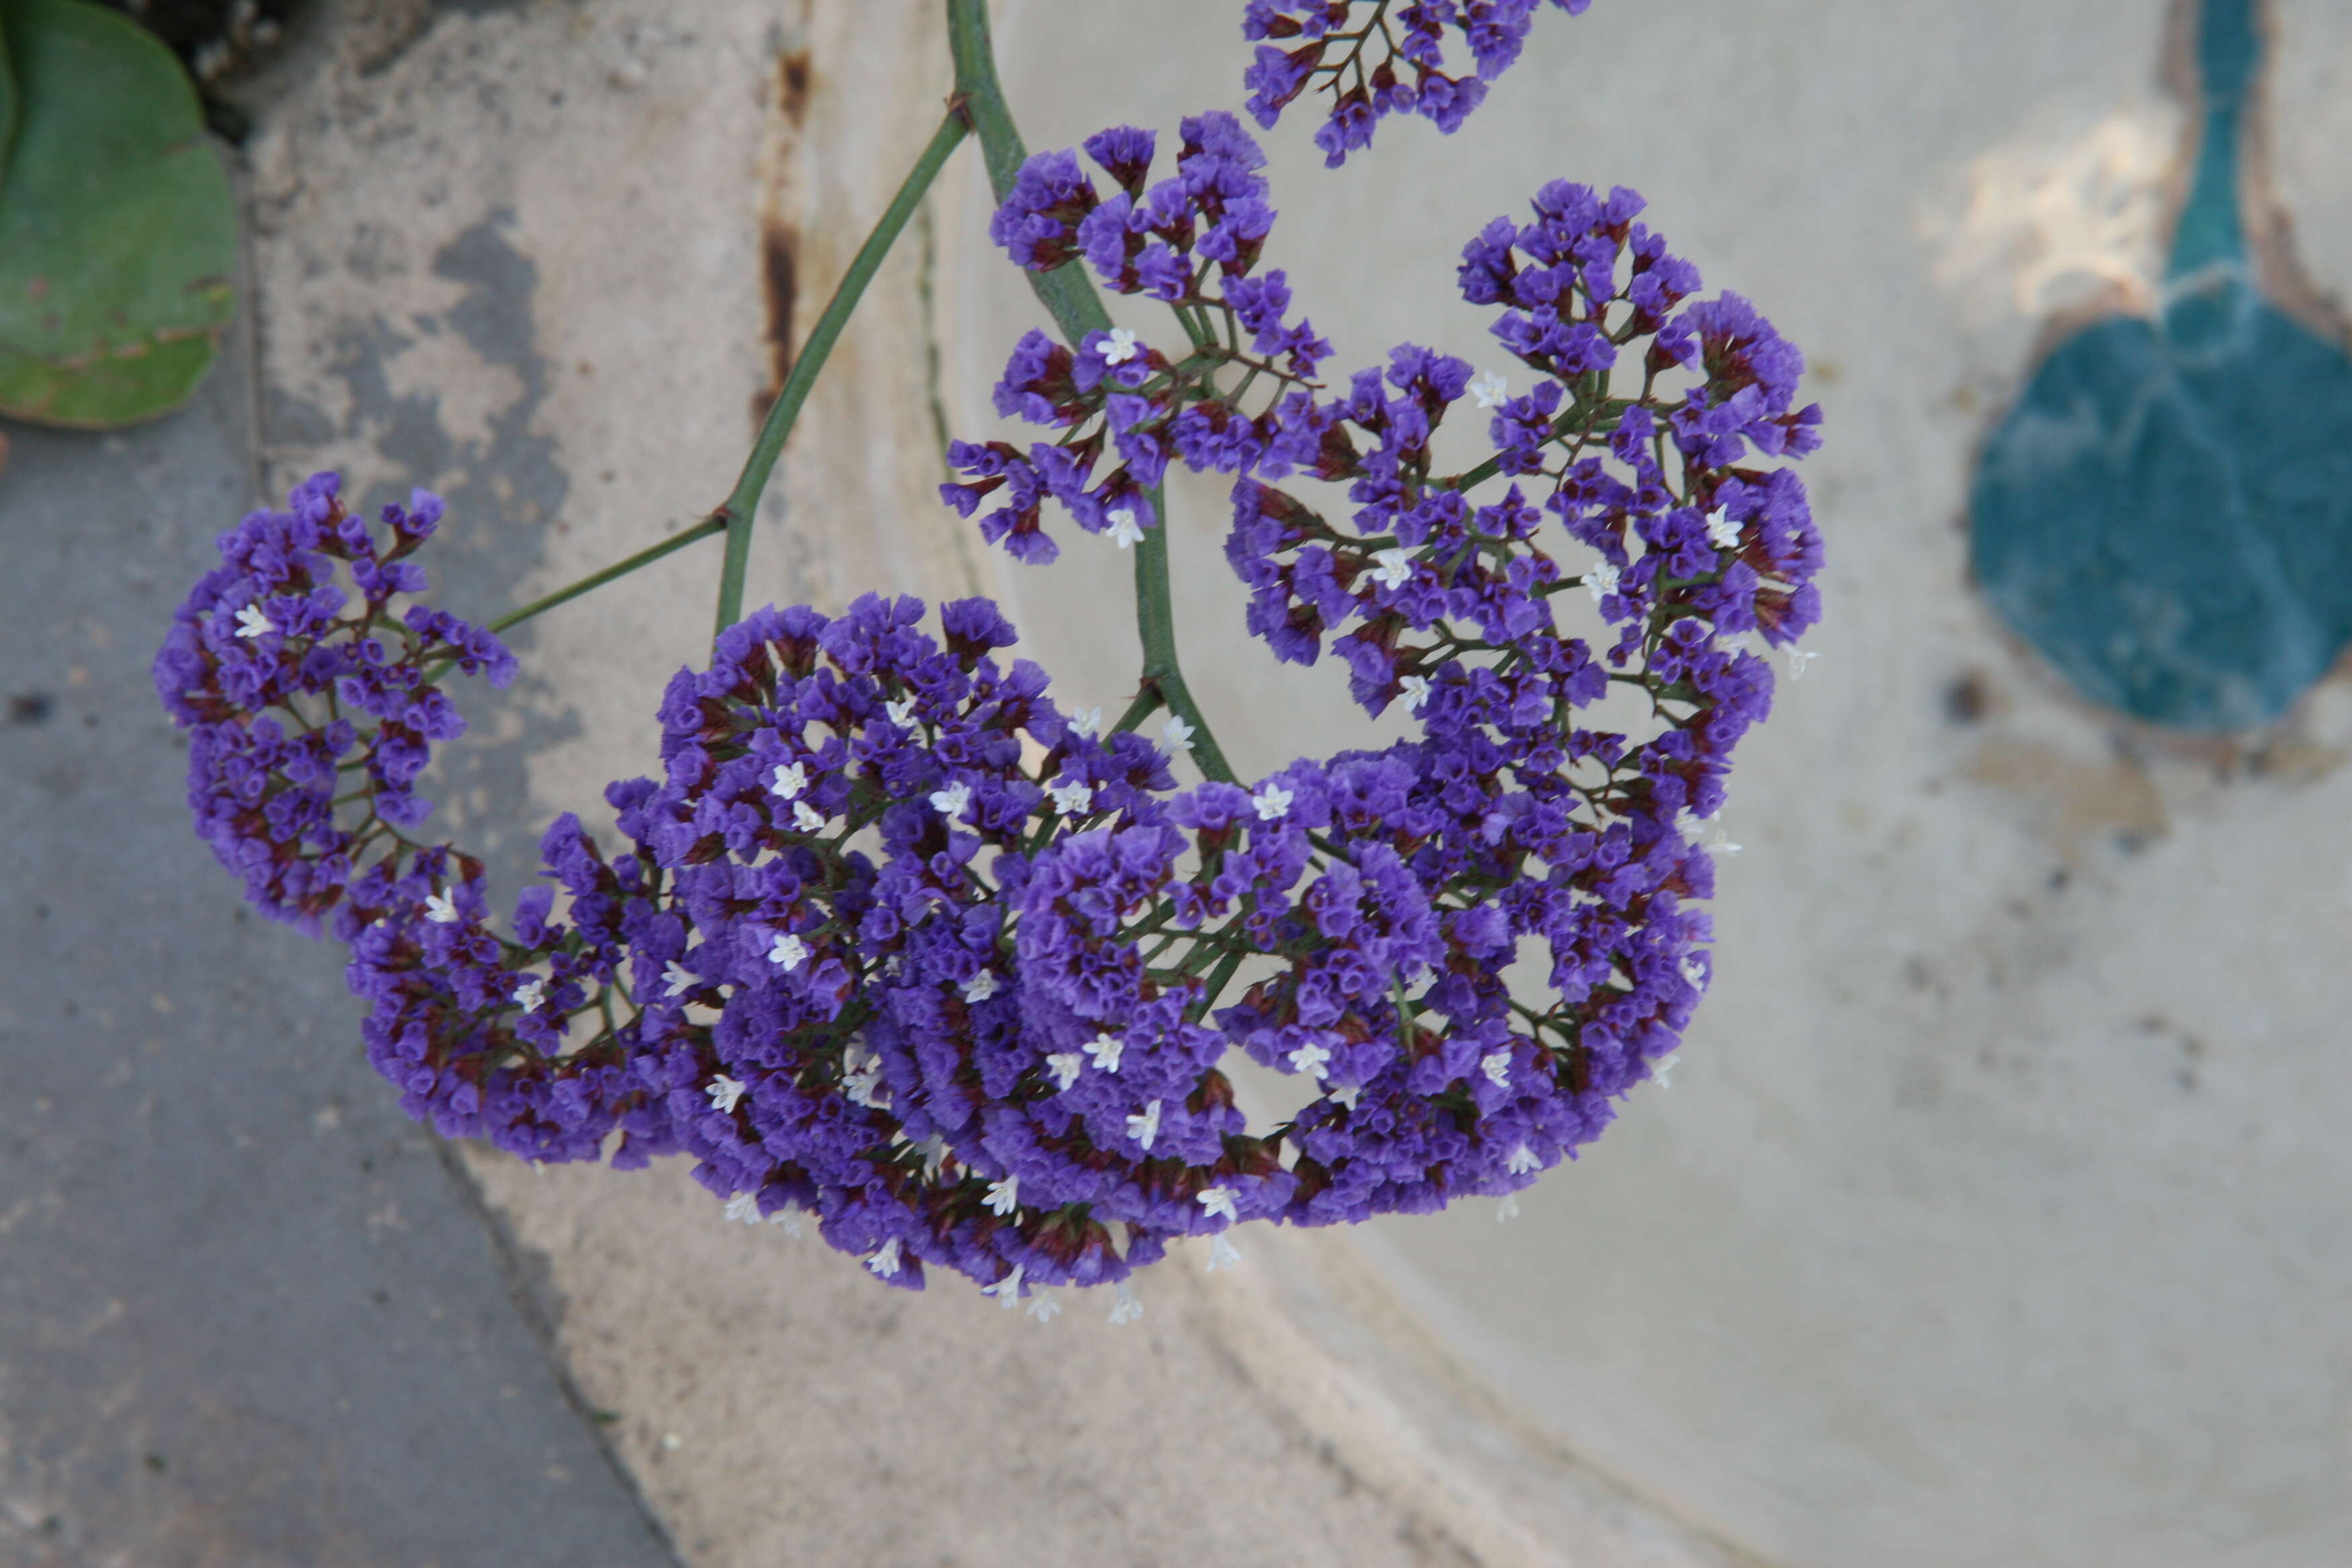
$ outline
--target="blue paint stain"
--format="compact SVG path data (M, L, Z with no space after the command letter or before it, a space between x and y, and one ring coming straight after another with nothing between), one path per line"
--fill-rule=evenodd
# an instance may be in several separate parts
M2090 698L2156 724L2193 731L2242 729L2273 720L2330 668L2352 634L2352 360L2264 301L2252 284L2241 215L2237 172L2243 116L2262 59L2255 0L2206 0L2196 41L2206 118L2194 174L2169 255L2158 317L2104 319L2064 339L2046 357L1983 451L1972 496L1973 569L1995 610Z

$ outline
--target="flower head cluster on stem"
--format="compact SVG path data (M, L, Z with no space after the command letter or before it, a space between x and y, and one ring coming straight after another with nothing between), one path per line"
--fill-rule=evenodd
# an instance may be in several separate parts
M1258 45L1244 76L1248 109L1262 129L1273 129L1285 107L1310 89L1328 94L1331 109L1313 138L1331 168L1340 166L1350 153L1369 148L1379 121L1392 114L1417 113L1450 135L1483 100L1489 85L1517 59L1539 0L1246 0L1244 36ZM1469 51L1473 68L1468 74L1448 75L1444 52L1452 35ZM1591 0L1549 0L1570 16L1581 15Z
M1059 707L994 605L864 596L841 616L766 607L720 634L709 668L678 672L660 705L662 773L608 789L621 845L608 856L569 814L541 841L546 875L495 932L479 861L407 836L430 809L413 791L433 749L464 727L436 680L451 668L504 681L514 662L493 637L413 600L437 500L384 512L387 543L343 509L330 474L227 534L155 663L164 703L193 732L190 799L200 829L264 910L347 942L371 1058L418 1116L537 1161L685 1154L732 1217L816 1218L824 1238L900 1287L946 1268L1010 1303L1052 1287L1122 1281L1180 1237L1211 1237L1211 1267L1236 1258L1226 1232L1253 1219L1323 1225L1513 1193L1603 1131L1619 1094L1662 1071L1708 981L1713 864L1690 826L1717 813L1734 747L1770 707L1772 674L1745 638L1787 646L1817 619L1820 543L1790 459L1815 446L1819 411L1790 407L1801 358L1737 295L1697 300L1698 275L1639 221L1639 197L1558 183L1470 242L1459 275L1529 388L1411 343L1334 389L1314 379L1330 352L1259 258L1273 226L1257 148L1229 115L1185 121L1174 177L1152 184L1153 138L1118 128L1086 144L1109 195L1066 153L1034 158L995 219L996 239L1024 267L1087 264L1114 289L1166 302L1184 340L1171 354L1123 329L1017 346L997 401L1056 440L957 447L953 506L1023 560L1049 559L1044 500L1114 541L1158 523L1144 503L1171 461L1233 477L1228 559L1248 592L1246 626L1287 661L1338 655L1360 705L1412 720L1408 740L1180 790L1170 763L1190 735L1180 719L1160 742ZM1299 1109L1271 1127L1250 1125L1229 1072L1234 1050L1296 1082ZM1486 415L1491 458L1463 474L1435 472L1435 433L1465 399ZM1602 728L1588 712L1618 687L1647 708L1629 728Z

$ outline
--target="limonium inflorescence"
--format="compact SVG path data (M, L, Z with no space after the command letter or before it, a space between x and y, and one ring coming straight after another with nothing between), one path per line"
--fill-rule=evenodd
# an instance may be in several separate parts
M1258 44L1244 78L1248 110L1262 128L1272 129L1286 106L1310 90L1329 96L1329 111L1313 138L1331 168L1370 145L1380 120L1397 113L1419 113L1450 135L1483 100L1489 85L1517 59L1539 0L1246 0L1244 36ZM1445 69L1448 43L1466 50L1473 68L1450 76ZM1591 0L1548 0L1571 16L1586 10Z
M568 814L543 838L547 878L496 931L478 861L411 836L427 810L412 787L433 747L463 727L436 681L451 668L502 680L513 666L495 637L413 601L438 502L387 510L382 545L320 477L227 535L155 666L164 701L194 731L190 796L202 831L264 909L347 942L371 1057L420 1116L540 1161L682 1153L737 1218L815 1219L825 1239L902 1287L943 1267L1049 1316L1052 1287L1120 1282L1179 1237L1210 1237L1213 1268L1249 1220L1324 1225L1514 1193L1606 1127L1615 1097L1660 1071L1707 983L1712 865L1692 826L1717 811L1732 750L1769 708L1772 675L1748 641L1789 646L1816 619L1820 548L1790 458L1816 444L1817 411L1791 408L1801 357L1738 296L1697 300L1698 275L1641 223L1633 194L1547 185L1526 223L1496 219L1465 250L1460 285L1530 379L1526 390L1410 343L1336 386L1317 378L1331 353L1262 256L1275 222L1255 145L1230 115L1186 120L1171 174L1153 181L1154 137L1119 127L1071 152L1030 160L992 231L1023 267L1087 266L1114 291L1166 303L1176 325L1163 344L1125 329L1021 341L996 404L1051 438L955 445L946 500L1022 561L1052 559L1047 503L1081 530L1134 547L1161 524L1153 498L1171 462L1233 478L1227 556L1246 591L1245 626L1284 660L1336 655L1366 711L1404 710L1408 740L1291 763L1256 781L1176 779L1194 731L1174 714L1151 735L1060 707L992 604L862 597L840 616L765 608L720 634L709 669L680 671L660 707L661 773L608 789L620 840L609 857ZM1253 1127L1230 1072L1234 1051L1290 1080L1296 1110ZM1434 435L1454 412L1486 420L1491 457L1464 474L1435 472ZM1603 728L1589 714L1616 688L1633 707L1631 727Z

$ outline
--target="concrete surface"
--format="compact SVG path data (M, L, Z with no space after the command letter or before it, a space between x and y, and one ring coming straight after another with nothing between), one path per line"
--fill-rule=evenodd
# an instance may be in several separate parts
M11 426L0 491L0 1563L17 1568L466 1568L483 1563L663 1568L677 1562L554 1357L530 1272L446 1151L407 1121L360 1055L337 952L247 914L236 887L187 830L184 743L154 701L147 665L184 586L214 562L212 537L256 500L250 337L241 332L189 410L140 429L105 437Z

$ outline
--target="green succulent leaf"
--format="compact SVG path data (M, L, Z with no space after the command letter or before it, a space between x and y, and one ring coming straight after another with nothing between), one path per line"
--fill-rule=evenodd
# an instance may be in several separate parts
M0 34L11 58L17 134L0 177L0 414L62 426L112 427L163 414L185 402L209 365L233 311L237 215L226 176L205 133L197 96L177 61L157 39L121 15L83 0L0 0Z

